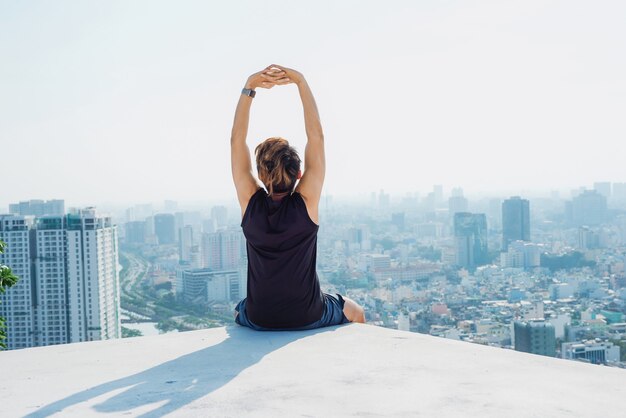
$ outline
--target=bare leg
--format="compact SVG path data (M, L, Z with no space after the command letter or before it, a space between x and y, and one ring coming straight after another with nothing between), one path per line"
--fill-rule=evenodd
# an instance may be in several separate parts
M361 306L354 301L344 296L342 296L345 302L343 312L346 317L350 322L365 323L365 319L364 310Z

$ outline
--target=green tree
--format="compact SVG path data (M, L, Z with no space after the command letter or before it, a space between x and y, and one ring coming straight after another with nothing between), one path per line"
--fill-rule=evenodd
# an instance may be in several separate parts
M10 288L12 286L16 284L19 278L13 274L11 269L7 265L0 264L0 294L5 293L6 288ZM0 317L0 349L6 349L7 347L5 342L6 340L6 334L5 330L6 328L5 319L2 317ZM6 245L3 241L0 241L0 254L4 253Z
M143 336L142 332L138 330L132 329L127 328L122 326L122 338L136 337L140 337Z

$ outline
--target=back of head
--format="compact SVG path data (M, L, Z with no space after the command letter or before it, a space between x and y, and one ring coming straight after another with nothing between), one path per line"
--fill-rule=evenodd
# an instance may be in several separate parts
M290 146L287 140L278 137L274 137L266 140L257 146L255 150L257 169L259 178L263 183L267 189L269 194L284 192L290 192L294 189L300 168L301 160L296 150Z

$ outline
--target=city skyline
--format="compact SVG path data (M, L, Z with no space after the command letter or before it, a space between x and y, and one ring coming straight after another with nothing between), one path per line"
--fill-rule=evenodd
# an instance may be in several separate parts
M624 269L626 234L626 185L599 183L560 206L553 201L514 196L508 199L492 199L477 206L458 187L448 191L438 185L416 205L416 198L397 206L388 193L374 193L367 212L359 205L331 205L319 234L317 271L323 291L344 294L364 305L369 324L554 357L620 367L626 366L625 278ZM246 293L247 265L244 236L239 225L239 210L217 205L202 212L183 210L176 201L165 200L162 209L173 213L156 213L149 204L131 206L112 224L113 218L100 218L111 231L110 242L101 248L116 260L118 244L119 233L120 285L107 287L121 289L122 337L225 325L232 322L231 310ZM11 204L13 214L1 216L0 238L8 238L8 250L0 260L16 266L16 272L25 277L2 298L7 304L0 307L14 324L9 333L9 349L31 344L26 337L33 334L24 328L54 332L54 324L38 325L10 315L20 311L15 302L37 307L47 297L63 299L57 288L71 287L76 283L70 271L81 268L69 256L81 250L71 237L80 214L96 214L94 208L64 212L64 200L32 200ZM29 293L29 283L39 289L45 280L47 293L38 293L32 301L21 296ZM51 334L58 339L43 339L33 345L63 343L65 336ZM44 238L33 245L23 245L33 231ZM67 254L69 259L49 263L58 250ZM608 211L607 202L613 192L620 197ZM25 269L24 259L37 263L35 270ZM94 228L91 217L85 221L84 229ZM47 287L48 277L54 277L55 284ZM102 273L115 271L108 266Z
M278 10L258 1L233 4L144 2L70 5L38 3L35 7L2 1L0 49L4 57L0 75L0 152L6 156L0 208L32 196L63 196L72 205L175 199L181 201L235 197L228 164L230 126L239 90L249 74L273 62L300 69L310 81L319 105L326 136L328 169L324 193L331 195L359 194L381 189L394 194L427 189L433 184L460 186L467 190L509 190L511 195L527 194L523 190L569 189L599 181L624 182L620 160L625 150L623 116L626 106L626 58L617 52L625 48L626 30L621 21L626 5L616 1L588 7L586 2L506 2L416 4L402 1L383 7L373 2L321 2L306 5L286 4ZM281 135L303 152L304 134L300 105L295 88L291 86L260 92L254 102L249 137L251 147L268 136Z
M619 201L626 200L626 182L595 182L587 185L580 185L572 188L556 189L532 190L522 189L521 193L516 190L467 190L457 185L451 186L434 184L426 188L418 190L408 190L391 193L384 189L366 191L357 193L331 194L323 192L321 206L326 198L338 202L350 204L363 204L371 201L375 194L377 200L380 193L384 192L389 198L391 203L397 204L403 200L414 198L420 200L427 199L436 188L441 188L443 192L442 197L455 199L459 197L476 201L486 199L507 199L519 195L532 199L548 199L564 201L568 201L586 191L591 191L595 190L604 195L604 191L596 187L600 185L608 184L614 187L615 191L611 190L610 196ZM175 211L167 208L167 204L175 204L179 208L203 210L213 206L225 205L237 207L238 203L233 189L232 196L227 195L204 198L175 200L166 195L157 197L153 200L144 200L130 199L126 201L87 201L83 199L71 200L61 196L57 193L40 195L33 195L24 191L23 198L4 201L0 195L0 213L11 213L10 206L24 204L34 201L51 202L61 199L67 208L81 208L93 206L106 211L113 211L134 206L150 205L155 212L163 212L167 213ZM455 196L460 191L463 196Z

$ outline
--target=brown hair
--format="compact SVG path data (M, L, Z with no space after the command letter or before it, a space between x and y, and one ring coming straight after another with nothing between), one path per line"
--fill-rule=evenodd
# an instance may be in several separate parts
M279 137L274 137L266 140L260 144L255 148L255 152L258 176L267 189L270 196L275 192L293 191L300 169L301 160L296 150L290 146L288 141Z

